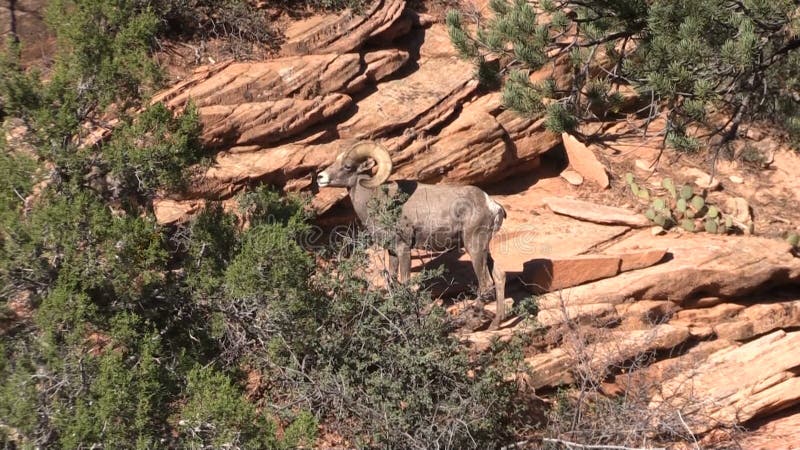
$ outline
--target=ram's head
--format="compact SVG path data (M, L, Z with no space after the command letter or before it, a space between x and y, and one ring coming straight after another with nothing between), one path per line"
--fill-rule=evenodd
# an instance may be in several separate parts
M385 182L391 173L392 169L391 159L386 149L377 143L366 141L356 144L344 152L338 155L335 162L317 175L317 184L321 187L354 187L359 180L362 186L368 188L374 188ZM373 167L377 167L375 175L370 177L369 175Z

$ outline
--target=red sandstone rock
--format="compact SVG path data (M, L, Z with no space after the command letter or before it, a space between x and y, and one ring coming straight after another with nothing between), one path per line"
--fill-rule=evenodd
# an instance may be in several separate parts
M594 152L588 147L567 133L563 133L562 138L566 152L568 156L571 167L586 179L591 181L603 188L609 187L610 183L605 167L597 158Z

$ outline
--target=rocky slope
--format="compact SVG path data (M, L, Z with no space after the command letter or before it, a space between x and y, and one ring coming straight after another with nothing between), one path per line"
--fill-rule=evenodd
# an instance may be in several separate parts
M512 317L500 331L465 334L464 341L480 350L493 338L533 329L540 337L529 350L529 385L542 392L570 384L588 370L623 392L635 378L649 380L650 408L681 411L689 431L713 447L713 430L745 425L758 430L744 438L748 448L788 448L798 443L795 424L800 407L800 331L800 258L777 236L800 223L800 211L786 206L800 202L797 180L800 158L755 128L740 142L768 156L756 168L741 161L721 163L714 182L698 162L662 154L655 143L642 139L636 119L598 126L614 140L591 146L546 131L541 120L522 118L502 108L499 94L482 92L473 79L474 68L457 57L442 23L406 9L403 0L376 1L361 15L349 13L313 17L291 25L280 58L250 63L225 62L202 67L155 98L178 110L193 101L204 124L203 142L217 151L213 164L198 175L186 193L166 195L155 204L160 223L183 221L206 201L224 201L252 184L269 183L291 191L312 191L311 174L330 163L347 144L364 138L378 139L391 151L397 177L432 182L472 183L487 187L510 215L493 244L493 256L508 276L510 294L518 304L527 296L540 294L535 322ZM628 170L654 187L666 176L708 189L708 199L725 207L758 236L723 236L682 232L655 233L640 213L646 206L626 190L623 176ZM446 292L459 293L472 283L467 257L456 254L434 259L450 268ZM343 190L329 189L316 193L313 204L323 219L338 220L332 207L345 198ZM654 355L653 362L637 367L636 377L622 377L617 366L642 354ZM418 254L414 265L432 262L432 255Z

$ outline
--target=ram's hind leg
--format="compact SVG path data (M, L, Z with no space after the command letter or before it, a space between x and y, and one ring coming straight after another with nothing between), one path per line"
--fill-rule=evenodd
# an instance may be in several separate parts
M399 241L395 247L395 251L397 256L397 278L399 282L406 283L410 278L411 260L410 247L406 244Z
M490 296L493 288L493 284L490 272L488 267L489 251L489 241L492 235L486 230L476 229L464 236L464 246L471 259L474 271L478 281L478 299L481 300Z

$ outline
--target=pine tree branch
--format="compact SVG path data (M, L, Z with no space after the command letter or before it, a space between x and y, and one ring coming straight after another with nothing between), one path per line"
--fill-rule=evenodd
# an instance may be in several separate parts
M564 49L575 47L590 47L620 39L633 37L637 32L631 30L627 30L611 34L600 39L584 42L556 43L554 43L555 46Z
M787 43L770 57L768 61L760 65L759 68L763 70L769 67L776 62L781 58L790 52L799 48L800 48L800 36L791 40Z

